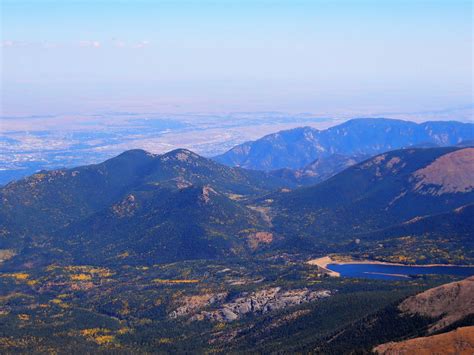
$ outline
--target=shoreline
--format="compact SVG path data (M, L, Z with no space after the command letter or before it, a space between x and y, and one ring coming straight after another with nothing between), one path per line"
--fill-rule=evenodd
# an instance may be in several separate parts
M364 261L359 260L343 261L339 261L331 259L332 260L330 263L326 264L326 266L332 264L340 265L353 264L367 264L390 265L395 266L418 267L465 267L469 268L474 267L474 265L468 265L446 264L406 264L389 262L381 261L368 260Z
M323 272L332 277L341 277L340 273L329 269L327 266L328 265L333 263L333 261L329 256L325 256L325 257L318 258L316 259L312 259L306 262L307 264L311 265L316 266L323 271Z
M375 275L379 275L395 277L410 278L410 276L405 274L395 274L391 273L373 272L364 272L364 274Z
M474 265L467 265L445 264L426 264L422 265L418 264L407 264L388 262L383 261L367 260L355 260L347 258L349 260L338 260L334 259L329 256L325 256L319 258L313 259L306 261L307 264L317 266L324 272L330 276L337 277L341 277L340 273L332 270L327 266L332 265L340 265L363 264L386 265L396 266L417 267L474 267Z

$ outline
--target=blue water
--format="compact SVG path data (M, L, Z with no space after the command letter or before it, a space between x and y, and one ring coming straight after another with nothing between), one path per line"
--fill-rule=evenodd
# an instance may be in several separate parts
M453 275L466 277L474 275L474 267L444 266L423 267L417 266L379 265L381 264L346 264L342 265L336 264L329 264L326 268L340 273L342 277L361 278L393 280L398 280L409 279L409 276L422 275Z

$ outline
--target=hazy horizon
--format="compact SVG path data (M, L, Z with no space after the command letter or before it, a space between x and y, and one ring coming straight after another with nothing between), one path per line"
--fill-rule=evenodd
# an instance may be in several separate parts
M384 116L397 118L405 113L408 119L421 120L409 114L450 110L464 113L451 119L472 120L472 5L470 1L302 1L137 1L132 3L121 1L42 1L7 0L2 2L2 105L1 116L82 115L110 112L213 113L276 111L292 114L305 112L328 117Z
M325 129L353 118L378 117L423 122L433 120L474 122L474 101L472 87L472 4L468 1L402 1L398 0L274 1L200 1L44 0L6 0L1 3L1 37L0 170L18 176L39 170L96 163L130 149L141 148L157 154L179 148L186 148L208 157L222 153L238 144L282 130L303 126Z

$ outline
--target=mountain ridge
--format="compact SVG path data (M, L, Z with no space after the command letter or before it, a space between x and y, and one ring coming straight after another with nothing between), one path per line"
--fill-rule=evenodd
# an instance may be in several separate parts
M349 156L366 155L375 155L386 151L418 145L431 144L438 146L456 145L464 141L470 141L474 139L474 124L454 121L428 121L420 124L409 121L381 118L359 118L350 120L324 130L320 130L310 127L300 127L267 135L255 141L245 142L214 158L217 161L230 166L240 166L246 168L261 170L273 170L283 168L299 169L318 158L335 154L340 154Z
M454 152L466 152L470 155L474 155L473 148L446 148L411 148L384 153L352 166L327 180L316 185L273 194L261 202L270 209L273 216L272 223L279 232L287 237L281 239L290 246L304 245L309 248L315 245L335 252L339 249L348 251L369 250L386 255L395 249L394 239L410 236L413 231L417 236L438 235L436 245L441 246L442 235L456 235L456 248L461 248L461 241L469 240L468 236L474 227L469 216L471 209L466 209L464 214L453 213L452 221L461 216L465 228L457 230L457 223L446 223L441 234L430 228L440 224L435 222L430 226L421 221L412 225L402 223L425 216L448 213L460 207L474 203L474 167L470 165L469 188L461 192L447 191L440 194L445 185L420 185L416 173L433 163L439 158ZM386 236L391 246L377 246ZM459 169L465 169L464 163L459 163ZM411 257L417 253L410 250Z
M468 221L471 208L467 206L461 214L452 210L474 203L474 173L470 164L474 156L474 148L445 147L441 148L414 148L391 151L360 162L313 186L289 189L287 177L275 176L267 172L228 167L184 149L178 149L162 155L154 155L141 150L128 151L100 164L36 174L0 189L0 196L3 202L0 211L0 249L19 249L38 244L43 251L60 250L65 258L80 258L86 253L99 263L129 251L138 260L167 261L197 258L237 257L269 250L305 252L346 252L371 253L374 258L391 258L395 252L408 245L404 238L411 234L411 241L421 240L434 248L443 245L469 260L474 257L460 245L473 226ZM442 215L446 223L430 223L431 216ZM424 254L425 261L439 260L440 254ZM411 257L418 255L416 249L408 249ZM430 226L440 226L443 232L437 233ZM443 170L447 160L449 164L448 174Z

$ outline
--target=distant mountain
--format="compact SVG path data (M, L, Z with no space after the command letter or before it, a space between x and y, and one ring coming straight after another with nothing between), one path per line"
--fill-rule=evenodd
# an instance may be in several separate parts
M399 120L378 118L367 118L350 120L342 124L323 130L319 130L309 127L305 127L282 131L268 135L258 140L244 143L233 148L227 152L214 158L218 162L231 166L239 166L245 168L263 170L274 170L284 168L299 169L317 159L337 154L351 157L358 156L371 156L388 151L413 146L451 146L474 140L474 124L451 121L447 122L427 122L419 124L412 122Z
M351 166L369 157L367 156L356 156L352 157L338 154L332 154L334 155L324 156L319 158L302 168L294 170L287 168L280 169L268 172L272 176L277 177L282 180L287 182L289 186L304 186L313 185L323 181L333 176Z
M474 148L450 148L408 149L388 152L360 163L317 185L288 192L282 192L266 197L265 202L274 217L272 221L276 231L285 235L285 239L288 244L299 249L303 245L315 245L333 250L362 250L393 255L394 250L408 252L407 243L415 241L410 239L398 240L399 244L393 244L399 237L438 236L437 242L432 241L432 246L439 246L451 236L457 249L469 252L469 246L463 246L463 242L469 239L474 229L471 207L467 207L451 212L457 208L474 203ZM430 256L430 248L416 251L416 244L411 247L410 255ZM430 223L430 217L445 213L449 215L433 217ZM382 240L384 245L379 246Z

